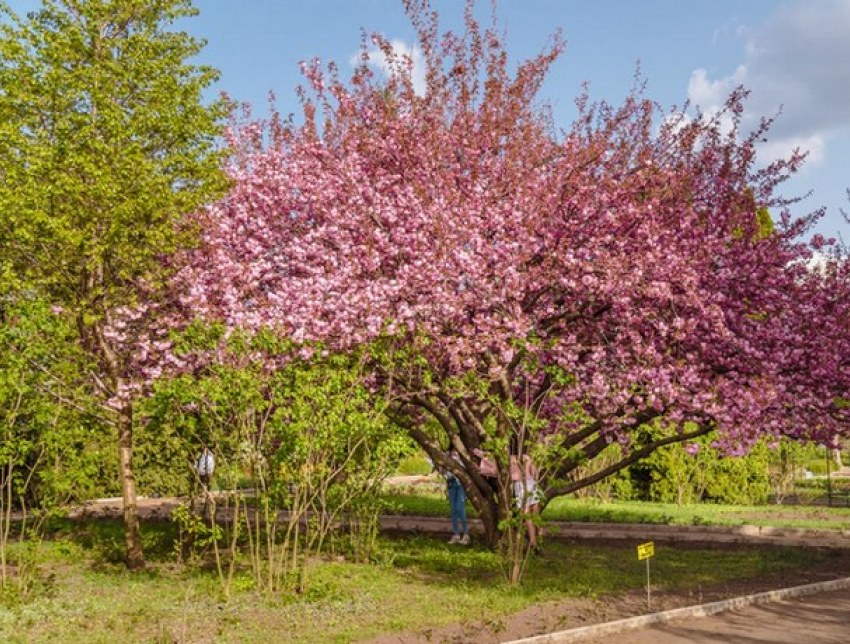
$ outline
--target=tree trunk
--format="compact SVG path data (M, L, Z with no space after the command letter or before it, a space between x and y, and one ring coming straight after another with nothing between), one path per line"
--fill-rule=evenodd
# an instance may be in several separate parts
M125 527L125 540L127 552L127 565L130 570L139 570L145 568L145 559L141 541L138 509L132 459L133 452L132 429L132 408L128 403L120 410L117 424L119 447L119 472L121 483L123 502L123 515Z
M502 535L498 525L507 516L503 510L508 504L498 497L488 485L480 486L470 477L469 481L461 479L464 483L467 492L467 496L475 509L482 524L484 543L489 547L493 548L497 546Z
M398 423L407 429L409 435L430 457L434 465L442 469L452 471L458 478L463 486L469 501L475 509L482 524L484 542L488 547L496 548L502 536L499 526L502 520L510 517L510 484L505 482L509 478L503 473L499 471L500 484L498 493L491 488L484 477L477 473L475 464L469 459L466 467L462 467L446 455L437 441L430 435L422 431L418 426ZM467 454L471 454L473 450L478 444L464 446ZM398 417L391 417L395 422L399 422Z

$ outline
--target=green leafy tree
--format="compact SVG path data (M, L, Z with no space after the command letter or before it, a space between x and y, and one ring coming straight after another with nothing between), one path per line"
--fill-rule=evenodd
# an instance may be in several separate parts
M54 315L43 301L26 294L14 292L2 281L0 295L0 601L6 596L25 597L31 589L37 568L40 528L50 511L71 501L90 497L96 493L115 493L107 486L115 480L104 480L103 467L113 450L104 453L103 447L108 444L104 425L96 418L58 400L53 391L59 376L67 383L79 382L80 356L75 344L64 341L72 331L66 319ZM50 375L38 367L48 357L54 368ZM11 541L30 541L26 548L8 549ZM20 510L22 519L19 523L15 518Z
M387 402L371 392L364 354L330 354L317 350L281 364L268 357L285 351L288 344L269 332L250 338L235 333L222 343L220 356L227 359L205 367L199 373L161 380L145 406L150 419L145 431L158 436L183 437L195 451L202 442L215 452L217 485L234 492L239 484L249 482L256 507L248 510L238 494L224 496L231 522L224 529L204 525L183 509L178 520L196 547L213 548L225 594L230 593L236 562L237 545L244 541L256 589L271 593L308 588L311 557L331 544L342 544L358 560L368 560L374 548L382 482L395 469L400 458L411 451L413 444L390 424L384 413ZM191 338L189 342L202 342L203 331ZM223 501L205 497L205 506ZM191 477L191 466L182 470Z
M0 3L3 22L0 41L0 256L24 284L40 293L74 323L75 341L91 360L88 387L101 407L98 412L116 429L126 530L127 560L131 569L145 566L139 533L133 458L133 401L144 381L156 375L137 368L151 342L165 342L167 329L157 325L157 290L169 277L163 260L170 251L187 242L189 233L176 226L182 214L200 207L220 186L216 137L225 106L221 101L207 107L201 96L216 78L216 71L191 63L204 43L173 29L174 21L196 13L189 0L44 0L41 8L22 19Z

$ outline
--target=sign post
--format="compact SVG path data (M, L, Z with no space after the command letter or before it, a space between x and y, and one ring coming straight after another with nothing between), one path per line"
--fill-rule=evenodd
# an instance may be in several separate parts
M638 560L646 560L647 590L647 609L651 608L650 577L650 558L654 556L654 542L648 542L637 546Z

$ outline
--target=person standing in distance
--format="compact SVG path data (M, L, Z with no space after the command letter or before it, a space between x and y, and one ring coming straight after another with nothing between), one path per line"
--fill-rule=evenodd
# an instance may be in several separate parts
M211 450L205 445L196 462L196 472L202 487L205 492L209 492L215 467L215 458Z
M450 544L468 545L470 541L466 509L466 493L459 479L447 469L440 472L446 480L453 534L449 541ZM448 456L463 466L460 456L454 447L449 447Z

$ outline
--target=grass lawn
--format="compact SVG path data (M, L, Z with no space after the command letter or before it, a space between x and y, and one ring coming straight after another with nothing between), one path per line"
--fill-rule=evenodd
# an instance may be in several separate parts
M0 605L0 642L263 642L350 642L400 630L433 628L469 620L497 620L531 605L569 597L599 598L644 588L645 568L630 547L598 546L591 543L549 543L542 555L533 560L525 584L515 589L505 585L501 562L494 553L479 547L459 548L431 538L381 539L372 565L353 564L334 552L314 563L309 589L301 595L260 596L252 590L252 580L246 570L237 580L237 591L231 601L223 601L214 571L206 567L176 564L173 525L162 521L142 524L150 565L145 573L128 573L116 560L120 553L121 527L117 521L102 520L85 523L60 522L45 541L30 545L29 560L35 563L38 581L26 602L9 597ZM652 561L654 588L694 588L824 563L827 554L799 549L757 549L727 550L663 547Z
M562 497L551 502L542 514L546 521L634 523L673 525L752 525L817 529L850 529L850 508L842 507L784 505L742 506L714 504L679 505L668 503L633 502L614 501L606 502L589 498L585 499ZM388 511L392 513L425 516L448 516L448 506L445 496L438 485L411 490L388 490L385 495ZM474 517L474 511L470 504L469 513Z

